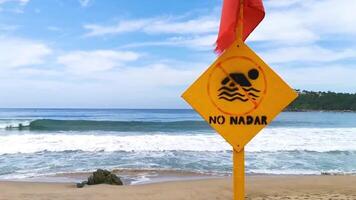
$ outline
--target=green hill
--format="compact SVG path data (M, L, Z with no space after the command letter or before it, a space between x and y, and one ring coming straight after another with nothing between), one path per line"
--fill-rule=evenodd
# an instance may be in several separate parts
M356 94L345 93L325 92L317 92L301 90L295 90L299 93L299 97L286 109L289 111L308 111L312 110L319 111L356 111Z

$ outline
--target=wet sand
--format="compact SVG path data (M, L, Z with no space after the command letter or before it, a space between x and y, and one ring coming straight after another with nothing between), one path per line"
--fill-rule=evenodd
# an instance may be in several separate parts
M112 200L116 199L131 200L228 200L232 200L231 178L216 178L214 179L173 181L138 185L120 186L99 185L95 186L89 186L79 189L72 183L50 183L28 182L10 182L8 181L0 182L0 200L40 200L44 199L57 200L71 200L75 199L82 200ZM335 200L339 199L352 200L356 200L356 176L248 176L246 182L246 192L248 199L262 200L277 199L288 199L295 200L299 199L326 200Z

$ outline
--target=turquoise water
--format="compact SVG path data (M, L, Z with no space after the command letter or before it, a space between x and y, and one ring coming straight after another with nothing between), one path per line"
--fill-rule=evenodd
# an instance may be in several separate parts
M83 172L93 170L97 168L118 169L169 169L218 174L230 174L232 165L231 156L231 147L217 134L192 110L141 110L117 109L0 109L0 179L24 178L70 172ZM314 112L284 112L276 120L259 134L246 148L246 172L251 173L280 174L320 174L324 172L333 173L356 173L356 113Z

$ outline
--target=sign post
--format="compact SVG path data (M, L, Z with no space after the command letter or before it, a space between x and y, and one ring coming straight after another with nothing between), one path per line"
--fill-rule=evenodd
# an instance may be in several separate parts
M243 148L240 152L238 152L235 150L233 150L233 180L234 196L234 200L244 200L245 194L245 158L244 160L245 156L244 155L245 153Z
M245 168L244 161L245 154L244 149L245 145L265 127L289 104L297 97L297 93L287 84L255 53L243 42L244 0L239 0L240 5L238 13L237 38L197 80L184 92L182 96L209 124L214 129L233 147L233 178L234 200L245 200Z
M245 153L244 149L237 151L234 147L233 150L233 188L234 192L233 197L234 200L244 200L245 198ZM239 13L238 17L239 17L237 29L236 34L237 32L237 40L243 42L243 29L244 9L244 0L239 0L240 5L239 8Z

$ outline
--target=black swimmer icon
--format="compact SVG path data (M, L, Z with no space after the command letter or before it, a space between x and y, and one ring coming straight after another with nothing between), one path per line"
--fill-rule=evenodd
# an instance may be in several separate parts
M225 78L221 81L221 87L218 91L218 95L219 99L226 100L231 102L237 100L244 102L246 102L250 99L255 100L259 97L258 94L261 91L255 88L254 88L252 83L250 82L259 78L259 71L256 69L251 69L250 71L249 69L247 76L243 73L231 73ZM239 92L239 88L243 90L242 92Z

